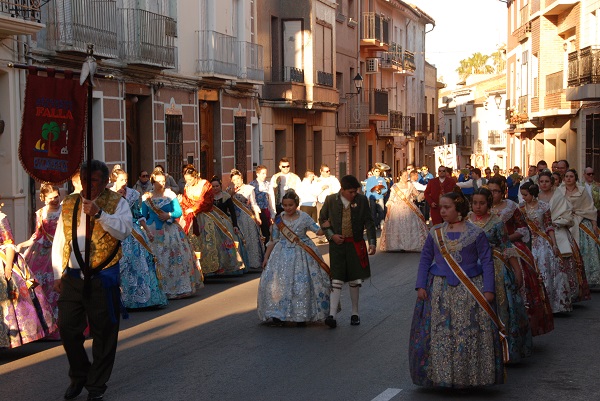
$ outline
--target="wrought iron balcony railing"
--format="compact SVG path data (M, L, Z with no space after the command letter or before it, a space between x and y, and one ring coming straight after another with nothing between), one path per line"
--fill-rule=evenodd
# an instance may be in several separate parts
M546 94L550 94L560 92L564 89L563 78L563 71L559 71L552 74L548 74L546 77ZM524 111L521 108L521 103L519 103L519 111L522 112Z
M141 64L167 68L174 68L177 62L175 55L175 38L177 34L177 22L170 17L135 8L119 9L119 57L128 64Z
M416 70L416 66L414 57L414 53L405 50L404 52L403 69L406 70L414 71Z
M594 83L600 83L600 45L592 45L584 48L578 51L572 52L568 54L568 79L567 83L569 87Z
M376 90L370 90L365 92L368 97L369 109L369 114L373 115L388 116L388 91L383 90L374 89Z
M333 87L333 84L334 78L333 74L321 71L317 71L316 73L317 81L316 83L320 85L331 87Z
M390 68L401 69L403 68L402 57L402 46L395 43L391 43L388 52L382 52L382 59L381 64L382 68Z
M39 0L0 0L0 15L6 16L12 18L14 18L41 23L40 2Z
M239 60L238 59L239 53L236 49L236 38L231 36L214 31L197 31L198 37L198 52L196 72L202 75L218 75L226 77L237 77Z
M38 43L50 50L68 52L87 53L87 43L94 43L94 54L101 57L118 58L118 48L117 27L118 19L117 4L115 0L97 1L63 0L51 0L48 4L45 13L47 15L46 28L41 30L38 36Z
M285 66L283 69L282 80L283 82L287 82L304 83L304 70L296 67Z
M347 126L350 131L367 130L369 129L369 105L366 103L351 103L353 104L347 103L345 107L346 107L346 118Z
M488 133L488 145L492 147L506 147L507 139L507 134L500 130L489 130Z

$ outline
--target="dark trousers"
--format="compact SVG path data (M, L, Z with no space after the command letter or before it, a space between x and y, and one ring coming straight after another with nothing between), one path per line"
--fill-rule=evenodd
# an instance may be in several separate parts
M371 211L373 220L376 227L380 227L381 223L381 221L385 218L384 209L381 205L375 198L371 197L369 200L370 209Z
M260 227L262 236L266 239L264 243L265 245L269 242L270 238L270 228L271 224L270 219L271 218L275 216L268 217L266 210L269 210L267 209L262 209L260 213L261 224Z
M72 383L84 383L88 391L92 394L102 394L106 389L106 383L109 379L112 371L116 353L119 327L119 288L115 287L110 290L103 288L100 278L92 278L91 283L91 295L87 298L83 296L83 287L84 283L82 279L65 274L61 279L62 287L58 303L59 315L58 319L60 333L69 363L69 375ZM92 340L92 354L93 360L91 364L84 347L84 331L89 323ZM117 322L112 323L107 298L107 290L112 298L113 310Z

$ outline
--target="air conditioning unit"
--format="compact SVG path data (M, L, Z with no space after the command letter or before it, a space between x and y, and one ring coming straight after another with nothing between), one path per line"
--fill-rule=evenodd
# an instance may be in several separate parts
M378 73L379 69L379 59L377 58L367 58L366 61L366 73L369 74Z

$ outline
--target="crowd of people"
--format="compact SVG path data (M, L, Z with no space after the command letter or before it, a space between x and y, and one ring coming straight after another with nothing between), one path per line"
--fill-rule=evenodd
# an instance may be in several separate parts
M150 174L143 170L134 186L128 187L128 174L118 165L110 172L103 162L94 161L73 178L74 192L61 201L58 187L43 183L39 195L45 206L36 212L36 230L30 239L16 245L6 216L0 213L0 259L4 273L0 279L1 317L0 347L14 347L43 338L62 340L72 369L65 399L75 398L86 386L90 399L102 399L115 357L119 315L126 316L128 310L166 307L170 300L194 296L203 286L206 277L261 272L257 301L258 319L272 325L319 323L336 328L342 288L348 282L351 302L350 325L360 325L359 288L371 276L369 257L377 251L377 233L380 229L379 250L386 252L421 252L416 284L417 298L411 330L409 353L411 376L416 385L460 388L503 383L505 365L532 356L533 338L554 330L554 314L572 312L573 304L591 299L591 290L600 290L600 247L599 232L600 184L595 182L593 168L584 169L583 182L565 159L552 164L552 171L543 160L522 176L517 166L505 177L497 165L482 171L469 165L455 172L441 165L435 178L425 166L419 169L408 166L393 183L386 164L377 163L363 183L351 175L337 179L326 164L320 166L319 176L307 169L302 180L291 171L290 161L283 157L270 181L266 166L257 166L254 180L245 185L243 172L231 170L229 187L223 188L221 177L203 178L193 165L184 165L180 184L158 164ZM83 348L84 337L91 336L100 349L91 365ZM316 245L328 243L331 264L324 263ZM86 239L86 220L91 220L91 238ZM91 188L91 200L84 194ZM90 168L93 180L87 183Z

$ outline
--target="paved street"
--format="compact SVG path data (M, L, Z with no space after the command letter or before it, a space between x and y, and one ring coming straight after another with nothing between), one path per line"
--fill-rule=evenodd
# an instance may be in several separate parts
M259 274L252 274L239 278L211 280L196 298L171 302L166 310L132 313L129 320L123 321L116 363L105 400L299 400L381 401L466 399L473 400L600 400L599 366L600 294L595 293L593 301L579 305L571 315L557 318L555 332L534 339L535 355L520 365L507 368L507 384L470 392L457 392L419 389L410 382L407 355L409 329L415 297L413 288L419 254L379 253L372 258L373 278L363 286L361 293L361 326L350 326L349 300L346 287L342 301L344 309L338 319L338 329L332 330L322 325L310 325L306 328L288 327L269 327L258 322L256 312L256 296ZM68 383L66 358L59 343L44 342L27 345L14 350L0 350L0 399L9 401L32 400L60 400ZM325 253L328 246L320 246Z

